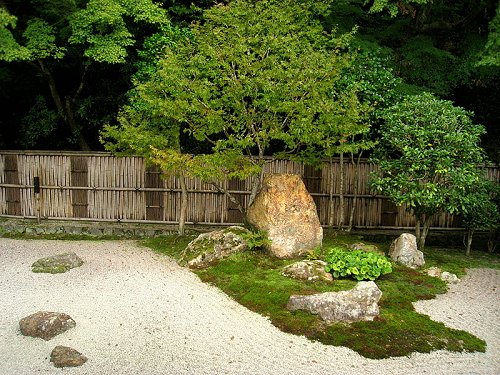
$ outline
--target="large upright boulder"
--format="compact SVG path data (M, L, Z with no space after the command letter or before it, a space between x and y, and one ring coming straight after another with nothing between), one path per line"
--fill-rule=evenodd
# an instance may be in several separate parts
M416 268L425 265L424 257L423 253L417 249L417 245L416 238L413 234L407 233L403 233L396 239L392 243L389 250L389 255L394 262L404 265L411 268Z
M261 189L254 201L247 211L248 221L259 230L266 231L271 243L266 246L270 253L279 258L288 258L302 255L308 251L318 247L322 245L323 231L317 213L315 204L311 196L306 189L304 184L299 176L294 174L266 174L263 180Z

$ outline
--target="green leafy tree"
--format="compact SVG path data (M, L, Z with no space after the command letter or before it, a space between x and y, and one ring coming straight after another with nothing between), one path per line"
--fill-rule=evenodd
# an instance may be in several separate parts
M250 202L254 198L259 186L265 156L279 152L293 153L303 150L309 145L319 145L326 135L330 144L341 142L354 132L349 127L359 119L359 103L353 92L335 92L334 88L344 69L351 64L353 57L347 50L352 34L338 36L325 32L317 15L327 11L330 2L264 0L259 2L235 1L227 5L219 4L204 12L204 22L193 24L191 28L192 38L185 43L167 47L159 69L148 81L137 85L136 92L148 109L148 115L154 117L154 121L137 120L137 114L130 114L130 120L120 121L121 127L115 128L113 136L120 142L120 132L129 127L138 127L153 138L165 140L182 129L199 142L211 144L211 154L193 156L190 163L190 173L214 184L227 194L217 182L226 178L244 178L255 175ZM169 158L164 157L160 164L166 169ZM156 157L163 154L164 148L157 146ZM180 148L168 146L168 154ZM243 210L239 202L230 197Z
M376 143L373 129L378 127L381 121L381 115L383 110L401 100L408 89L401 79L394 73L391 62L392 56L391 50L382 48L374 43L357 38L353 43L353 47L357 50L356 57L352 64L344 73L338 84L337 90L344 90L348 92L355 92L364 110L359 111L358 117L364 121L352 122L353 130L357 129L359 133L352 136L349 143L345 138L342 143L332 148L328 143L322 142L323 146L316 148L322 151L326 151L321 157L326 158L330 157L330 162L333 162L331 156L339 154L340 158L340 203L338 209L337 226L343 229L345 220L344 192L345 188L344 177L344 165L346 152L350 157L350 163L358 168L364 151L372 148ZM355 187L353 202L346 231L349 231L352 227L357 199L358 179L356 174L353 183ZM334 177L331 173L330 190L330 213L328 221L330 226L334 226ZM366 124L372 125L368 128Z
M78 106L87 83L87 76L92 66L97 63L120 64L125 62L129 52L129 47L135 43L134 25L161 25L168 22L165 11L151 0L92 0L84 2L75 2L60 0L33 1L29 4L18 4L14 2L11 6L0 5L0 60L8 62L24 62L36 69L46 82L58 114L76 137L80 149L89 149L88 143L82 135L81 126L77 120ZM73 68L71 78L75 80L72 88L67 89L69 82L59 82L57 73L69 67ZM10 12L19 8L21 12L20 19ZM68 77L64 75L63 81Z
M431 0L408 0L404 1L396 0L373 0L370 9L370 13L387 12L393 17L397 16L399 14L408 15L408 14L414 17L416 13L419 6L426 6L434 2Z
M161 30L145 40L143 45L143 49L138 52L140 59L135 66L137 70L132 79L135 85L129 92L129 103L122 108L118 116L119 126L105 125L101 133L101 141L107 150L119 155L125 155L130 154L143 156L148 161L160 167L164 175L174 175L179 179L181 191L180 214L178 231L181 236L185 233L185 224L187 212L188 195L186 178L196 166L195 160L188 154L183 154L181 147L181 131L180 124L176 122L167 122L157 112L156 106L152 103L143 99L136 88L153 79L160 67L159 63L167 48L176 48L179 43L185 43L192 37L189 29L166 24Z
M416 232L419 248L423 250L432 219L436 215L443 212L458 213L466 206L467 191L480 182L481 178L477 166L484 161L483 152L478 142L485 129L481 126L473 124L470 113L458 107L453 106L451 102L438 99L429 94L408 97L403 101L386 110L384 117L386 122L381 129L381 138L372 160L380 166L379 174L373 176L372 183L374 188L389 197L397 205L405 205L416 217Z

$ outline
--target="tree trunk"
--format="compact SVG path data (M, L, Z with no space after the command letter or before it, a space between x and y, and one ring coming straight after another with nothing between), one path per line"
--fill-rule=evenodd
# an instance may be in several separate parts
M471 246L473 239L474 230L472 229L468 229L467 233L466 246L466 256L470 256Z
M354 176L354 194L352 206L350 211L349 222L347 230L348 232L352 231L354 214L357 203L359 191L359 170L360 160L363 152L359 152L357 160L355 164L354 161L354 157L351 153L351 163L356 165L356 172Z
M77 136L78 145L81 151L89 151L90 147L82 135L80 129L75 120L74 111L74 105L83 88L83 79L85 75L86 69L82 75L82 80L74 97L67 96L64 105L58 90L54 77L52 73L42 60L37 60L38 65L34 64L42 73L47 80L50 92L57 110L65 123L70 129L73 134Z
M488 251L491 253L495 252L498 242L499 235L498 230L492 229L489 234L488 238L488 242L487 247L488 245Z
M417 217L416 219L415 230L415 234L417 242L417 244L420 243L421 233L421 225L420 218Z
M423 252L425 248L426 237L427 237L430 227L432 217L430 217L424 214L420 217L417 217L416 225L415 229L418 249Z
M242 215L245 225L249 224L248 223L246 212L246 211L239 201L238 201L234 195L230 193L227 189L222 188L217 182L212 182L209 183L216 188L218 192L222 193L235 205L238 210Z
M340 193L340 200L339 211L338 227L340 230L343 228L345 219L345 209L344 188L345 183L344 178L345 178L344 173L344 154L342 151L340 154Z
M333 163L333 158L330 158L329 165L329 171L330 169L329 178L329 210L328 225L331 229L334 225L334 202L333 198L334 192L334 184Z
M180 182L181 192L181 197L180 214L179 219L178 234L180 235L184 235L185 233L185 224L187 215L188 201L188 193L187 189L186 176L183 174L178 177L178 178Z
M89 151L91 150L88 144L82 135L80 127L77 124L74 117L74 101L71 97L66 97L66 103L65 121L71 130L77 137L78 146L81 151Z
M249 197L248 203L248 207L252 204L256 197L259 191L262 184L264 173L264 166L262 166L262 168L259 174L259 176L254 178L252 182L251 193Z

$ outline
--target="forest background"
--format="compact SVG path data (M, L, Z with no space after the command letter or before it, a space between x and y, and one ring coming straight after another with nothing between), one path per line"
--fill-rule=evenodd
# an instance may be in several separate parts
M98 1L52 0L8 0L0 3L0 149L104 150L98 135L106 124L116 125L118 114L133 95L134 83L145 79L154 72L165 48L182 42L192 22L203 22L203 11L215 5L215 1L206 0L196 1L102 0ZM498 125L500 117L498 101L500 85L500 18L498 1L488 0L411 0L403 1L381 0L331 0L328 12L318 6L318 16L326 31L336 29L338 35L356 30L348 48L357 57L344 76L344 85L349 88L355 86L360 100L373 108L370 137L375 138L382 121L377 113L394 104L406 95L428 92L473 112L473 120L487 128L481 142L491 162L500 162L500 141ZM185 137L182 146L184 152L203 152L209 148Z

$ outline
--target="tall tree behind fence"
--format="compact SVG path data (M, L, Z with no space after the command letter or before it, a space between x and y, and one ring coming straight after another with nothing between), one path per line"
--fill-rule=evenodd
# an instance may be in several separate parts
M148 165L139 157L115 157L105 153L35 152L0 152L0 216L8 217L45 218L62 219L178 223L181 190L176 177L162 178L160 171ZM369 176L377 167L364 160L358 165L347 162L344 166L344 192L346 225L353 209L353 226L358 227L410 227L414 225L413 217L402 207L396 207L385 197L372 194L369 189ZM330 213L330 201L333 200L334 211L340 207L340 166L339 161L316 168L285 160L269 160L265 167L267 173L294 173L300 175L316 203L321 223L327 225ZM242 223L241 214L230 200L211 185L196 179L189 179L188 184L189 195L187 219L188 223L207 224L227 224ZM223 181L222 186L230 191L246 207L250 191L250 179L243 181L235 180ZM459 227L457 218L444 213L436 219L432 226L444 228ZM487 174L491 180L500 181L500 171L498 167L487 167ZM40 194L34 194L34 177L40 177Z

